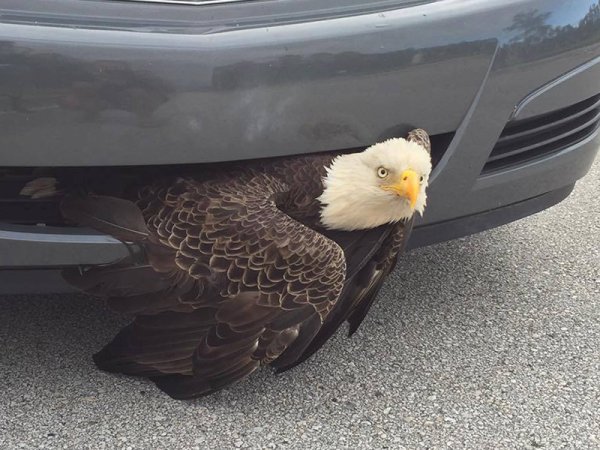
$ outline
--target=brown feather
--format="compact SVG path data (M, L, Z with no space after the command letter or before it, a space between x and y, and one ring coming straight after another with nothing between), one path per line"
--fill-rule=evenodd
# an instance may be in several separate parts
M136 242L145 240L148 236L148 230L144 219L138 207L133 203L127 200L111 197L92 195L84 197L69 195L62 200L60 207L63 217L80 225L90 227L124 241Z
M420 145L431 154L431 144L430 140L429 135L425 130L421 129L414 129L408 133L407 140L418 143Z
M116 264L103 267L94 267L90 269L82 271L76 268L67 268L62 271L62 275L67 282L81 290L93 295L104 296L134 296L167 290L171 284L155 272L153 268L149 265L131 266L123 266Z

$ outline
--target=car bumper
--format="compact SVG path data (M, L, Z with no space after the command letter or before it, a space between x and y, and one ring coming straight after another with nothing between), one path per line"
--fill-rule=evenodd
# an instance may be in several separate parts
M84 234L78 229L78 234L57 230L45 230L45 239L41 240L39 235L31 237L29 230L19 230L19 227L6 227L0 230L0 254L9 255L3 260L7 263L9 257L11 265L0 270L0 294L66 293L76 291L62 280L60 272L62 267L78 264L84 265L108 263L124 257L138 250L106 236L99 234ZM408 250L458 238L502 225L541 211L562 201L572 192L573 184L548 193L507 206L473 215L434 224L417 226L414 230L409 241Z
M534 212L560 200L591 165L599 145L597 124L587 128L587 133L560 146L538 147L535 156L488 170L490 160L511 123L529 123L594 98L600 91L600 23L592 8L594 1L535 0L403 1L371 2L370 7L343 11L325 11L314 16L300 10L285 12L282 5L294 2L271 2L273 12L262 1L198 8L103 2L55 2L66 8L50 16L35 12L35 0L4 1L0 37L4 61L0 77L0 166L85 166L204 163L365 147L381 139L402 134L415 125L437 136L449 136L448 145L436 154L436 166L431 181L428 208L413 236L413 247L476 232ZM16 280L16 271L58 268L69 265L105 263L126 255L129 249L117 241L85 230L0 224L0 266ZM100 6L107 8L105 16L92 9ZM12 290L0 280L0 290Z

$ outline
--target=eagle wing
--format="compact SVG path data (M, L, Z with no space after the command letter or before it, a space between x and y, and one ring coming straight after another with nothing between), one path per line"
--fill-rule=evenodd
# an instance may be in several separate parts
M354 334L366 316L389 273L394 269L398 256L405 248L413 228L414 217L402 222L387 224L373 229L348 232L344 231L323 231L327 236L342 247L346 258L347 272L343 291L333 311L328 316L324 324L304 352L291 364L278 366L278 371L284 371L292 368L309 358L327 342L346 320L349 324L349 335ZM431 154L431 143L428 133L422 129L413 129L408 134L407 139L420 145ZM326 165L323 161L313 159L315 171ZM308 180L301 183L295 183L300 187L309 185ZM293 172L301 177L303 172L297 169ZM309 165L305 161L303 166Z
M71 283L93 294L108 296L110 305L117 310L134 314L135 320L120 332L114 340L95 356L96 363L106 370L153 377L159 386L174 398L188 398L208 394L242 378L264 363L285 366L296 361L319 331L342 291L346 270L343 251L338 244L286 215L277 206L277 196L287 191L286 184L264 174L201 183L193 180L180 180L173 185L147 189L138 204L142 211L132 203L107 197L66 198L61 208L65 216L83 225L94 226L117 237L141 242L148 260L142 265L118 264L82 272L70 271L64 274Z
M290 364L277 366L279 372L291 369L309 358L327 342L346 320L349 324L349 335L354 334L366 316L389 273L394 269L398 255L403 251L412 230L413 219L406 222L387 225L362 232L345 232L333 233L328 236L339 244L344 250L347 262L347 273L342 293L332 312L328 315L323 325L309 345L299 357Z

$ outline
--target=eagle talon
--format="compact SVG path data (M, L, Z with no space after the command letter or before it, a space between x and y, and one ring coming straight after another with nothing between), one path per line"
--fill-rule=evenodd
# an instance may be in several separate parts
M30 181L23 187L18 195L30 197L32 199L38 199L52 197L62 193L57 189L58 183L57 178L51 177L41 177Z

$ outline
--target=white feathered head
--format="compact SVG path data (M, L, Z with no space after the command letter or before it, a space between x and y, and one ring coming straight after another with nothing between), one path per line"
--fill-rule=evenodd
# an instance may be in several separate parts
M426 204L426 190L432 167L428 135L422 130L414 130L409 135L409 139L395 138L374 145L359 153L340 155L334 159L323 180L324 190L318 201L322 202L321 221L327 228L345 230L369 229L388 223L392 223L409 218L416 212L422 215Z

